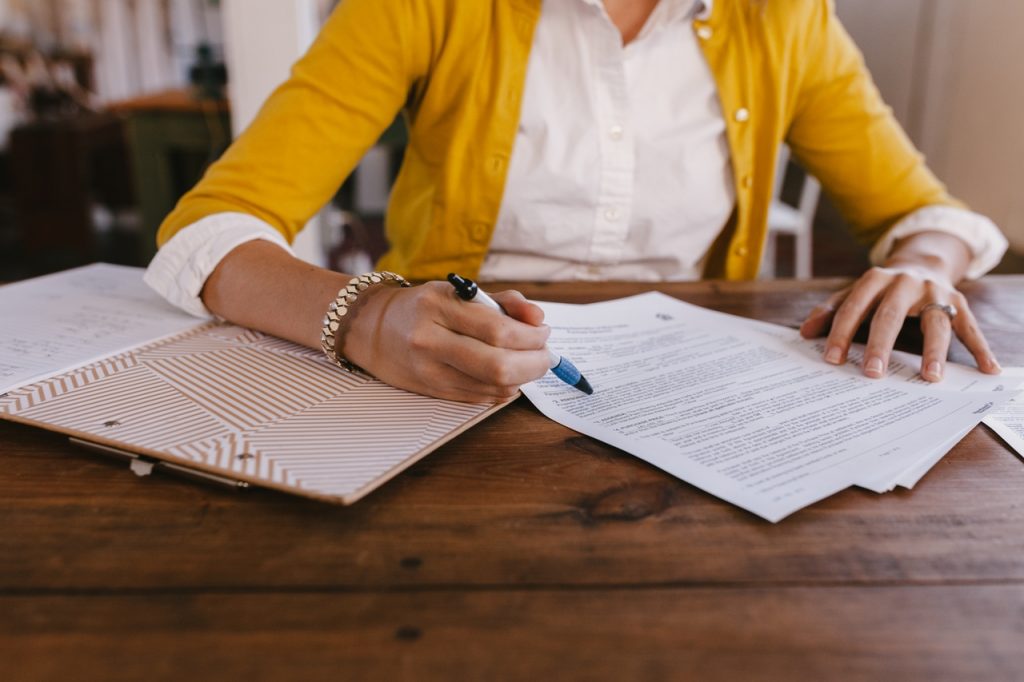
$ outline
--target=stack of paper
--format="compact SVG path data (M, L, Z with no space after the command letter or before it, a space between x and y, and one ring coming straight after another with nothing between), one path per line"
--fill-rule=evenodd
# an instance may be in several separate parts
M1024 399L1018 397L1008 401L986 417L983 421L1012 448L1024 459ZM1005 369L1003 373L1010 380L1018 380L1021 386L1024 386L1024 367Z
M548 377L524 387L524 392L545 415L572 428L627 451L704 490L771 521L777 521L803 507L855 484L880 493L913 485L978 422L1011 397L1021 377L987 376L972 369L949 365L944 383L931 386L915 376L920 359L900 352L894 355L889 378L877 381L861 376L859 351L853 351L846 366L836 367L822 363L820 345L800 339L794 330L709 311L655 292L618 300L587 305L541 303L552 331L550 345L575 361L596 390L593 396L583 395Z

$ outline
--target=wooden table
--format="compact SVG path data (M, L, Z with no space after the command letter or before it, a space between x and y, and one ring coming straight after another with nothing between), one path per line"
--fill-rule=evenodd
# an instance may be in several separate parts
M983 426L972 431L916 488L881 496L852 488L773 526L622 453L547 420L523 399L441 449L352 508L334 507L267 491L232 493L167 477L135 478L122 466L82 453L55 434L0 422L0 677L6 680L64 679L597 680L721 679L1024 680L1024 463ZM791 325L837 281L665 285L658 288L699 305ZM1024 365L1024 277L994 277L965 288L1005 365ZM582 302L639 292L637 284L523 286L533 297Z

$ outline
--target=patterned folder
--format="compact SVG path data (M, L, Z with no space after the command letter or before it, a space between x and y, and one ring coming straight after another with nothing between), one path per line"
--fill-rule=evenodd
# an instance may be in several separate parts
M15 390L0 398L0 418L40 426L114 451L127 451L198 471L336 503L351 504L450 439L505 405L453 403L408 393L367 377L341 372L317 352L267 335L231 325L211 323L177 336L137 348Z

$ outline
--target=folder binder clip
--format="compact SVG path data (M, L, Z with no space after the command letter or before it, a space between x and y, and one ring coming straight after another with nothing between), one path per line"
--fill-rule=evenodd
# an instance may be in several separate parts
M198 470L182 465L152 458L111 446L95 443L74 437L69 437L70 443L93 452L128 462L130 470L137 476L142 477L151 475L153 471L158 469L196 481L212 484L236 490L244 490L250 487L249 482L229 478Z

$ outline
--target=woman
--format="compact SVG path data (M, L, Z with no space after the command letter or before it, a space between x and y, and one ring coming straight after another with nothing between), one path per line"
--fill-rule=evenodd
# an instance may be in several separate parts
M439 281L407 289L376 283L340 304L347 316L321 321L351 275L324 271L292 258L286 243L327 200L400 109L406 111L411 139L386 218L391 247L380 266L414 279L442 279L450 270L481 279L690 279L699 277L754 278L760 261L776 156L782 140L830 193L879 265L810 313L801 330L807 337L818 335L831 323L824 360L842 364L857 326L873 314L864 372L882 377L896 336L907 315L920 315L925 338L922 376L939 381L953 330L987 373L1000 370L955 283L982 274L998 262L1007 245L991 221L965 210L930 173L878 97L858 52L823 0L500 0L342 0L315 44L245 132L168 217L157 237L162 246L147 275L150 283L173 302L199 314L207 312L313 347L319 347L395 386L452 400L502 400L547 370L542 312L513 291L497 295L509 318L465 306Z

